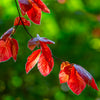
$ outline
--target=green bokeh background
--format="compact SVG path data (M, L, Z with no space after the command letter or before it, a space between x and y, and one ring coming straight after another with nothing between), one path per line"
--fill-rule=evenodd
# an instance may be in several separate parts
M56 0L43 0L46 5L47 5L51 12L50 14L49 14L42 12L42 16L41 23L40 25L36 25L33 23L31 23L31 27L27 27L27 28L31 34L35 37L37 33L42 37L46 37L54 41L55 41L55 45L49 45L54 55L66 61L66 60L72 63L74 63L78 64L82 66L92 74L95 79L99 89L100 89L100 0L66 0L65 4L61 4ZM25 64L27 60L27 58L32 52L27 47L27 43L30 38L22 26L18 27L18 28L14 37L18 42L19 44L19 50L16 63L14 62L12 58L8 61L6 62L0 63L0 100L100 100L100 92L95 90L88 86L85 89L82 93L78 96L72 93L67 86L67 84L61 84L60 86L58 75L59 74L61 61L58 60L54 58L55 63L54 66L53 71L47 77L43 77L38 70L37 65L31 70L29 74L26 74L25 69ZM13 26L13 22L15 18L19 15L18 14L14 0L0 0L0 36L7 30L11 27ZM28 19L27 15L25 18Z

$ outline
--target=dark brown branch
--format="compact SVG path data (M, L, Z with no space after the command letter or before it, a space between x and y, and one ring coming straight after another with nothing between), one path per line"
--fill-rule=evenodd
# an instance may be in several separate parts
M16 5L19 16L23 26L28 35L30 35L31 38L33 38L33 37L29 32L25 26L21 18L21 17L18 5L16 0L15 1ZM16 29L18 27L17 25Z

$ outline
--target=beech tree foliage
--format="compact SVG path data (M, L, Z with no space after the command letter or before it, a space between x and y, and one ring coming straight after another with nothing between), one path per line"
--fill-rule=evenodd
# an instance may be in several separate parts
M46 76L50 74L50 73L53 69L54 65L54 59L52 53L52 52L48 46L48 44L55 44L55 42L44 37L40 37L38 33L37 36L38 37L34 37L27 31L25 26L31 26L31 24L30 19L33 23L38 24L40 24L41 20L41 11L45 12L46 13L50 13L50 11L48 7L42 2L44 1L38 0L18 0L18 1L22 16L27 15L30 20L26 20L25 18L20 16L20 12L19 15L19 16L15 18L13 27L12 27L9 29L1 36L0 41L0 62L4 62L8 60L12 57L14 60L15 62L17 59L18 50L19 48L18 43L16 39L12 38L12 37L16 32L16 30L19 25L23 25L28 34L29 36L30 34L31 39L29 39L28 43L28 47L32 52L32 53L27 59L26 66L25 64L25 68L27 75L29 72L29 71L33 70L34 67L37 63L37 66L41 74L42 75L46 77ZM86 84L90 86L94 89L98 91L99 90L94 79L91 74L82 67L81 66L76 64L72 64L67 61L64 62L63 61L60 68L59 77L60 84L65 83L67 83L69 87L72 91L74 93L78 95L83 91L86 86ZM15 0L18 12L19 12L19 9L16 0ZM33 49L37 46L40 49L35 50Z
M98 91L99 90L96 84L94 79L91 74L82 67L80 65L72 64L70 64L67 60L65 63L64 61L61 65L61 72L60 70L59 77L60 83L65 83L66 81L69 87L75 94L79 95L83 90L86 86L86 84L91 86L92 88L97 90Z

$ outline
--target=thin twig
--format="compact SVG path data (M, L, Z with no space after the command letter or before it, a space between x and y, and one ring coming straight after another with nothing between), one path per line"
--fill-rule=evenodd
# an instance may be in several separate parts
M66 62L64 60L57 57L53 55L52 54L53 57L62 62Z
M21 17L18 5L16 0L15 1L16 5L19 16L23 26L25 30L28 34L28 36L29 34L32 39L33 37L29 32L25 26L21 18Z

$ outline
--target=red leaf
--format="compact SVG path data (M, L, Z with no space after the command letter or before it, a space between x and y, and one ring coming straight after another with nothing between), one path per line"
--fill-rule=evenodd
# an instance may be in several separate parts
M86 83L87 84L91 86L93 88L97 90L98 90L97 86L94 79L93 78L91 74L82 67L78 65L75 64L73 65L79 74L84 80Z
M72 67L72 65L67 61L63 62L62 62L61 66L61 70L64 70L66 66L68 69Z
M98 92L99 90L97 86L93 77L92 78L92 82L89 84L92 88L97 90Z
M13 27L9 29L1 36L1 39L5 40L12 34L14 34L15 30Z
M7 41L0 40L0 62L6 61L6 60L10 59L11 56L12 58L11 49L10 39L5 40Z
M42 37L40 37L37 33L37 39L40 41L45 43L46 44L54 44L56 43L46 38Z
M39 49L35 51L28 57L26 65L26 73L27 73L35 66L39 59L41 51L40 49Z
M39 45L39 40L38 42L37 36L36 38L30 39L28 43L28 47L31 51L32 50L37 46Z
M25 26L30 26L30 21L26 20L24 17L17 17L17 18L16 17L14 22L14 26L17 26L17 25L23 25L24 24ZM22 19L20 20L20 18ZM22 23L23 22L23 24ZM22 20L22 21L21 20Z
M48 44L46 44L42 42L40 42L41 49L44 56L50 67L51 65L52 67L52 60L51 62L52 56L52 55L51 51L47 45Z
M31 9L32 7L31 1L30 3L29 0L18 0L19 4L20 7L22 12L25 13Z
M82 92L86 85L87 84L91 86L93 88L97 90L98 90L97 86L94 79L90 73L80 66L75 64L70 64L70 63L66 61L67 62L63 62L61 65L61 70L59 74L59 77L60 83L64 83L67 82L69 87L74 93L78 95Z
M11 50L13 59L16 61L17 56L18 52L18 44L16 40L15 39L11 39Z
M68 84L69 88L76 94L79 95L83 90L86 86L86 83L85 82L81 77L76 71L74 67L72 67L70 78L69 77Z
M45 58L43 54L44 53L42 53L39 59L38 66L38 68L40 72L43 76L47 76L47 75L51 73L49 72L51 72L54 65L54 63L53 58L50 58L51 62L48 62ZM52 64L49 64L50 63Z
M33 6L27 13L27 14L31 21L32 21L36 24L40 24L41 16L41 9L34 3L33 2Z
M41 10L47 13L50 13L50 11L44 3L40 0L31 0L37 4L40 9L41 7Z
M62 69L59 74L60 85L61 84L67 82L68 82L69 78L69 76L70 75L66 74Z
M67 61L66 62L62 62L61 66L61 70L59 74L59 78L61 84L62 83L68 82L70 74L72 69L72 65Z

